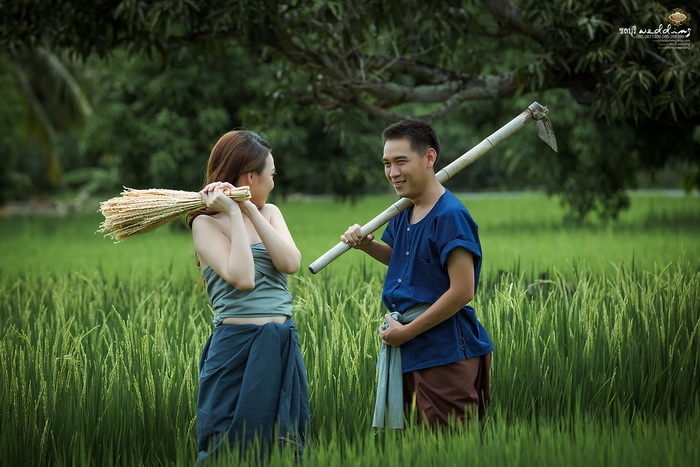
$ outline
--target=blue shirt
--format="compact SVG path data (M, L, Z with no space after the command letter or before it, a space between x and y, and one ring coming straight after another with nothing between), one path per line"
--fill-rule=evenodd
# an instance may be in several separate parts
M410 224L411 207L391 220L382 236L382 241L392 247L391 259L384 284L382 299L388 310L402 313L421 303L434 304L450 287L447 262L451 252L460 247L470 252L474 260L474 292L476 293L482 261L482 254L478 234L478 227L465 207L447 188L444 193L426 216L418 222ZM487 354L493 350L490 338L477 319L474 309L469 305L465 305L455 315L401 345L402 371L406 372L443 365L461 360Z

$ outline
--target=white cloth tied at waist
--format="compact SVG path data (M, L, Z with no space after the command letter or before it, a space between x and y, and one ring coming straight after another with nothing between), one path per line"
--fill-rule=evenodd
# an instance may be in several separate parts
M373 427L403 429L404 425L403 404L403 388L401 354L400 346L388 346L382 343L380 348L377 366L379 373L377 392L373 421ZM423 302L402 314L392 311L391 316L402 324L410 323L428 309L431 305ZM388 324L385 320L384 327Z

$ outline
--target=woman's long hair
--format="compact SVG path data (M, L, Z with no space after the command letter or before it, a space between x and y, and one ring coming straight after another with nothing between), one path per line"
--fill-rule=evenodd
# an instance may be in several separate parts
M228 182L235 185L240 176L250 172L262 173L268 156L272 150L269 143L254 132L239 130L234 130L223 135L214 146L209 157L207 172L204 186L215 181ZM191 228L193 220L200 215L214 215L217 211L206 208L191 212L187 217L187 225Z

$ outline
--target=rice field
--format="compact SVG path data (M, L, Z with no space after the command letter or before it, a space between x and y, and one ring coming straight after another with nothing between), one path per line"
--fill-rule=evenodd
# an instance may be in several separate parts
M304 271L290 278L296 323L309 376L313 440L301 459L282 447L261 460L254 453L241 454L247 465L464 465L469 462L485 465L697 465L700 423L700 199L652 194L634 196L632 209L615 224L566 225L557 202L533 193L509 197L462 196L480 226L485 265L474 306L495 344L492 378L493 403L483 423L433 432L415 426L402 433L371 430L378 339L375 330L384 313L379 300L384 269L352 251L316 276ZM200 286L187 231L168 228L116 245L94 233L101 219L96 213L66 217L23 217L0 220L0 463L8 465L192 465L196 457L195 416L199 353L210 332L212 312ZM328 201L298 201L280 204L307 265L334 243L348 224L367 220L393 200L376 196L352 206ZM240 458L235 452L222 465Z

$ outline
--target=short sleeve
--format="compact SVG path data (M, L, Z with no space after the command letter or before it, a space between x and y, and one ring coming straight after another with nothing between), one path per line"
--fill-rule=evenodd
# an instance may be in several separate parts
M395 229L397 217L393 217L389 222L387 226L382 235L381 240L393 248L394 244L395 234Z
M441 264L445 269L447 266L447 262L451 253L457 248L460 247L464 248L472 254L474 258L474 266L477 268L481 260L481 251L478 245L472 241L468 240L462 236L462 237L454 239L447 243L441 252L440 257Z
M442 214L437 220L440 227L439 231L438 246L441 265L446 269L448 258L454 249L461 247L470 252L474 257L474 264L477 268L481 260L482 254L478 237L478 227L466 210L455 210Z

